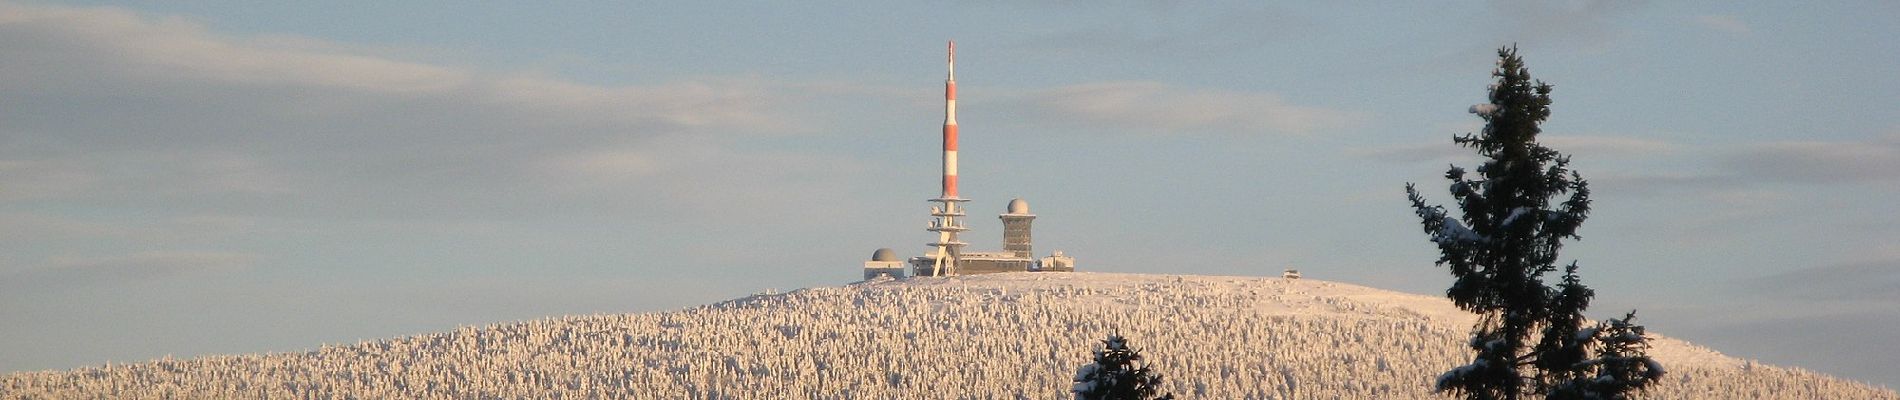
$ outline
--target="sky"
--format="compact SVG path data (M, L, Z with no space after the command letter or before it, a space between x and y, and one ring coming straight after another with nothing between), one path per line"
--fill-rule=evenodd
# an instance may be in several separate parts
M1633 309L1650 330L1740 356L1900 388L1900 289L1900 62L1900 2L1322 2L1278 5L1171 2L971 2L623 3L269 2L207 0L186 2L0 2L0 372L57 369L158 358L285 351L560 315L665 311L763 292L849 283L877 247L912 256L926 252L929 199L937 194L945 40L958 41L961 195L970 199L973 250L1000 250L999 215L1010 198L1025 198L1035 214L1036 253L1064 250L1086 271L1266 276L1294 267L1310 278L1437 295L1452 282L1404 198L1403 186L1415 182L1433 203L1447 202L1445 168L1479 162L1449 139L1482 127L1467 107L1483 102L1498 47L1517 45L1533 76L1556 87L1542 143L1567 154L1594 190L1595 211L1563 253L1599 293L1591 317L1615 317Z

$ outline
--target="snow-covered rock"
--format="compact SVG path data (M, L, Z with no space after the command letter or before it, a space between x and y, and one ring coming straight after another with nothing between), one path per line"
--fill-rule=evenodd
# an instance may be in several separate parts
M157 361L54 372L27 372L0 377L0 398L730 398L753 399L806 398L1067 398L1075 372L1110 333L1125 335L1166 380L1165 389L1182 398L1439 399L1430 389L1437 376L1470 360L1465 345L1473 317L1438 298L1310 279L1075 273L1011 273L961 277L885 280L748 297L676 311L635 314L574 316L330 347L309 352ZM1801 370L1770 367L1729 357L1679 340L1660 337L1651 352L1670 371L1653 393L1655 398L1900 399L1895 392Z

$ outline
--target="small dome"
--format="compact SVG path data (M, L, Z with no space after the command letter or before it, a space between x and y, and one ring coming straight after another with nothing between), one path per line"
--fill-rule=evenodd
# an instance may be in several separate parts
M1026 201L1020 198L1012 199L1008 204L1007 209L1007 214L1029 214L1029 207Z
M875 251L871 257L871 261L899 261L894 251L890 248L880 248Z

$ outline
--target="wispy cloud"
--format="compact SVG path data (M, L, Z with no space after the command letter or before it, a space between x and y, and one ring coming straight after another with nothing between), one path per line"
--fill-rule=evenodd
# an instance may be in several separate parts
M201 25L181 18L151 18L118 8L79 8L9 4L0 4L0 29L9 33L7 43L12 49L7 67L11 81L52 78L66 83L93 74L109 74L117 78L210 81L239 84L344 87L356 90L397 93L438 92L466 84L471 78L468 72L430 65L398 61L340 51L330 46L311 46L322 42L303 40L267 40L220 37L209 32ZM111 64L95 63L109 59Z
M1530 46L1539 47L1552 45L1579 48L1586 50L1600 51L1628 34L1616 26L1615 19L1641 6L1643 2L1635 0L1589 0L1558 2L1536 1L1513 1L1493 0L1490 7L1502 19L1501 23L1507 27L1506 37Z
M291 181L284 173L250 155L227 151L195 150L166 152L123 150L110 150L75 155L53 156L15 156L20 158L0 162L0 185L12 190L0 191L0 200L69 199L84 197L165 197L191 193L206 194L264 196L292 193Z
M1625 195L1637 196L1684 192L1709 192L1713 190L1732 188L1738 185L1738 181L1730 177L1704 174L1680 173L1621 173L1609 172L1587 176L1593 188L1600 193L1613 193L1620 196Z
M1695 154L1694 149L1664 140L1642 137L1606 135L1572 135L1547 133L1539 136L1540 143L1577 159L1596 162L1597 168L1581 168L1584 176L1598 193L1620 196L1650 196L1666 194L1688 194L1707 197L1734 196L1737 192L1731 191L1744 182L1732 176L1674 170L1655 170L1633 169L1620 165L1622 161L1648 162L1686 153ZM1343 152L1347 156L1392 163L1433 163L1439 165L1482 161L1474 150L1458 146L1448 138L1443 141L1348 148ZM1697 157L1691 161L1707 161ZM1467 130L1479 130L1479 126Z
M507 139L490 132L501 131L542 142L594 135L649 135L680 131L763 132L780 117L769 110L775 94L761 82L743 79L710 79L643 86L598 86L520 73L490 73L466 67L392 59L374 50L311 39L240 37L216 34L199 24L178 18L147 16L116 8L81 8L0 4L0 83L0 87L43 108L80 104L92 106L84 120L95 132L36 132L82 136L91 140L175 145L214 142L351 145L374 145L376 141L413 142L420 135L458 133L457 139ZM38 115L13 109L5 115L19 130L72 128L75 115Z
M1655 139L1623 136L1604 136L1547 134L1538 136L1539 141L1546 146L1568 154L1596 157L1635 156L1651 156L1664 155L1674 152L1678 146L1665 141Z
M1264 3L1238 3L1215 6L1188 2L1140 2L1145 11L1141 18L1096 20L1092 24L1036 35L1025 36L1015 47L1025 55L1047 56L1051 54L1145 54L1153 52L1180 52L1186 54L1224 53L1244 51L1270 46L1274 41L1319 35L1324 26L1302 16L1295 10ZM1059 2L1055 5L1030 2L1003 2L1012 7L1048 8L1059 7L1066 13L1079 12L1073 8L1094 7L1088 3Z
M1888 377L1882 375L1883 367L1900 362L1900 353L1861 350L1868 348L1892 348L1900 345L1900 338L1890 335L1868 335L1867 332L1885 332L1900 328L1900 315L1893 312L1900 304L1900 258L1868 258L1796 269L1768 275L1729 279L1723 286L1724 297L1698 309L1670 311L1676 321L1688 321L1685 326L1698 328L1703 332L1695 332L1700 341L1721 345L1727 353L1746 354L1774 362L1828 367L1826 372L1851 378L1877 382ZM1825 342L1860 342L1862 347L1821 346ZM1804 342L1791 345L1786 338L1805 337Z
M1900 307L1900 259L1855 262L1806 268L1742 281L1751 292L1772 296L1811 301L1835 301L1878 302Z
M1900 134L1859 141L1800 141L1772 143L1756 145L1728 159L1728 164L1740 170L1749 178L1808 183L1835 183L1880 182L1900 180Z
M134 234L136 231L123 226L112 224L78 220L41 214L17 212L0 213L0 234L0 238L13 239L44 235L65 237L76 236L125 236Z
M706 145L726 138L794 133L795 87L769 85L757 79L708 77L635 86L596 85L520 72L499 72L397 59L381 50L306 38L226 35L184 18L148 15L111 7L83 8L0 3L0 87L18 107L0 107L0 138L9 143L0 154L0 200L109 202L119 206L153 207L153 199L224 206L264 214L328 210L411 215L458 207L492 211L505 205L532 204L557 182L542 181L552 159L569 170L603 168L626 174L636 163L598 149L635 149L656 155L645 166L678 160L660 147L700 144L714 160L737 153ZM705 183L690 171L668 178Z
M1435 142L1352 148L1347 149L1345 153L1349 156L1381 161L1407 163L1415 163L1429 161L1440 161L1463 160L1475 158L1475 153L1452 142L1448 136L1446 140Z
M801 245L789 242L738 251L735 224L822 232L851 208L861 169L846 157L761 143L816 134L798 115L810 98L871 97L883 89L846 81L830 91L810 91L812 84L768 82L747 76L699 76L632 85L602 85L534 73L405 60L396 52L323 40L224 34L192 21L113 8L0 5L0 103L0 204L0 227L19 234L0 246L0 281L30 282L107 282L239 271L276 252L269 244L311 238L458 234L462 231L500 241L544 241L548 233L525 227L573 217L633 231L630 245L742 258L729 265L761 265L755 259ZM828 204L795 214L782 211L785 204ZM114 253L141 250L205 249L224 252ZM686 251L667 240L706 247ZM304 265L338 261L298 259Z
M1313 134L1349 126L1359 113L1320 107L1295 105L1275 94L1215 89L1186 88L1155 82L1103 82L1074 85L1031 91L1002 102L1000 106L1028 123L1083 128L1113 133L1164 134L1207 133L1252 134Z
M130 280L147 280L199 274L226 274L247 270L258 258L253 254L222 252L145 252L126 255L98 257L53 257L42 267L23 270L6 276L5 280L13 284L54 285L86 284Z
M1662 140L1616 136L1568 135L1544 134L1538 138L1541 144L1567 154L1591 157L1637 157L1663 155L1676 151L1677 146ZM1445 161L1477 158L1474 150L1458 146L1447 135L1444 140L1432 142L1353 148L1346 151L1346 155L1384 161L1401 162Z
M1891 311L1898 305L1892 302L1855 304L1836 301L1814 301L1794 300L1780 296L1762 296L1758 291L1763 288L1774 289L1773 283L1738 291L1718 302L1722 304L1691 311L1651 313L1649 321L1676 321L1683 329L1670 331L1680 337L1693 337L1697 342L1721 348L1722 352L1760 359L1770 363L1806 366L1833 375L1869 382L1891 381L1888 367L1900 362L1900 353L1868 350L1900 347L1900 339L1892 335L1871 335L1867 333L1900 331L1900 315ZM1828 345L1824 343L1853 343L1846 346Z
M1708 29L1733 34L1741 35L1751 33L1751 28L1739 16L1727 14L1718 14L1714 15L1702 15L1694 17L1692 20L1695 25Z
M1687 147L1663 140L1625 136L1547 134L1538 137L1543 144L1569 155L1586 159L1621 158L1640 160L1659 160L1666 157L1678 157L1692 163L1716 167L1719 172L1608 170L1586 173L1597 188L1638 195L1688 191L1706 195L1732 197L1761 192L1728 190L1750 182L1769 181L1807 183L1860 183L1900 181L1900 134L1858 141L1787 141L1718 149ZM1471 152L1446 141L1348 149L1346 155L1371 159L1404 163L1457 161L1474 157Z

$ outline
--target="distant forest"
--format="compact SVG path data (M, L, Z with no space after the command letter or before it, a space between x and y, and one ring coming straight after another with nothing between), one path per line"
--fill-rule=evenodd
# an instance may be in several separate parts
M55 372L18 373L0 379L0 398L379 398L457 399L478 398L800 398L833 399L894 398L1068 398L1076 371L1111 332L1130 338L1153 368L1165 374L1164 390L1184 399L1443 399L1432 391L1433 380L1447 368L1470 361L1464 345L1474 318L1441 299L1313 280L1138 275L1014 273L953 278L876 282L752 297L673 312L569 317L322 348L311 352L160 361ZM1653 352L1671 368L1667 379L1651 391L1654 398L1900 399L1892 392L1804 371L1754 365L1663 338Z

